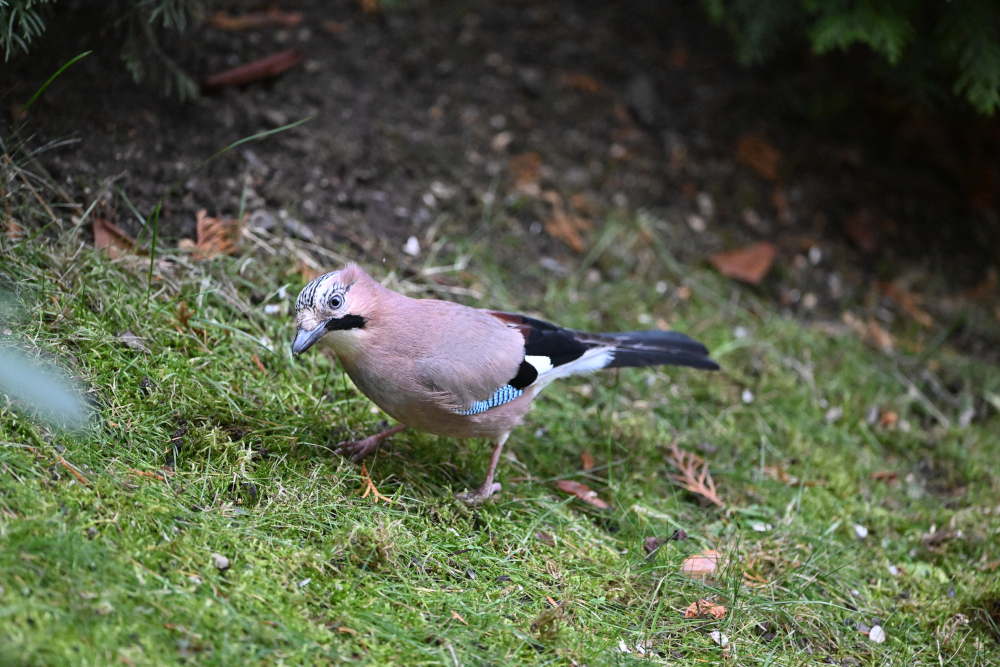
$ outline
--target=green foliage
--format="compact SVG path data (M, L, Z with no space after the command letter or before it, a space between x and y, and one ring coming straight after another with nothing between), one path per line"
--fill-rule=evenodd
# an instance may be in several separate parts
M56 0L0 0L0 48L4 53L5 60L9 60L12 53L18 50L27 52L30 42L42 34L45 28L44 20L45 6L52 3Z
M736 41L737 58L744 64L760 63L770 58L789 40L807 39L814 53L823 54L862 44L900 70L916 71L922 81L909 84L925 88L928 82L952 82L952 92L968 101L980 114L991 115L1000 107L1000 4L991 0L957 0L950 2L921 0L701 0L710 17L727 28Z
M206 2L199 0L114 0L107 5L106 14L109 24L125 33L121 54L121 58L137 83L147 78L162 85L164 95L175 95L182 100L198 97L198 86L166 52L161 45L164 36L171 33L182 33L190 24L199 22L204 15ZM28 53L33 43L45 30L45 13L56 0L0 0L0 46L7 61L17 51Z
M638 328L644 316L663 319L709 344L723 371L629 369L579 378L549 388L512 439L500 472L504 493L473 511L453 501L452 493L480 482L489 447L406 431L366 464L371 478L391 504L364 497L360 468L330 454L331 444L373 431L381 419L333 360L318 352L291 357L292 298L304 284L295 263L310 253L329 266L340 256L259 229L241 256L198 261L177 250L111 260L90 246L85 227L50 215L32 194L54 201L56 183L12 161L0 164L0 185L30 181L34 186L0 191L6 210L30 234L52 225L32 241L0 232L0 290L10 295L0 317L0 342L50 359L75 377L94 407L90 426L74 433L36 423L26 408L0 395L0 665L543 665L704 664L793 665L812 663L930 666L987 664L996 651L985 614L1000 597L994 565L1000 555L998 414L981 399L1000 393L999 369L943 349L926 350L924 360L869 351L856 338L782 317L767 303L704 268L681 266L668 252L676 223L644 217L606 222L596 251L578 268L558 281L524 265L523 253L504 257L502 231L479 245L467 240L464 226L441 224L441 238L472 259L455 277L488 297L470 304L542 313L577 328ZM931 364L983 407L966 429L954 425L958 405L940 404L953 424L944 427L896 377L931 373ZM673 440L690 452L702 447L728 508L704 508L669 480L664 447ZM707 581L681 575L682 560L709 547L726 555L726 563ZM568 497L554 487L561 478L585 482L613 505L601 511ZM424 296L441 287L421 271L410 279L381 275L392 288ZM704 597L728 608L724 619L685 619L684 609ZM878 617L889 636L876 645L855 628ZM871 406L898 413L900 427L868 423ZM652 286L662 279L672 292L685 285L692 296L668 301ZM122 343L124 329L142 338L150 354ZM733 642L727 653L711 639L716 630ZM581 470L580 451L590 451L597 466ZM610 277L596 283L586 277L597 266ZM657 552L646 554L646 538L663 539ZM455 259L429 256L424 270ZM230 559L228 570L215 565L215 552ZM667 540L680 527L687 540ZM872 478L894 472L895 483ZM854 523L871 531L860 540ZM744 404L744 387L758 398Z

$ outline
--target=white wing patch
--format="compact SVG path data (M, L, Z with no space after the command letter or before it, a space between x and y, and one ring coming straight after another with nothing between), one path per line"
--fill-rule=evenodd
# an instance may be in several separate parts
M536 370L539 376L551 370L553 366L549 357L545 356L529 356L525 356L524 360L533 366Z
M534 385L538 387L538 391L554 380L569 376L589 373L605 368L614 359L614 348L607 347L588 349L579 359L553 368L549 362L548 369L544 372L539 368L539 376ZM525 359L534 366L534 359L543 359L549 361L547 357L530 357L526 356Z

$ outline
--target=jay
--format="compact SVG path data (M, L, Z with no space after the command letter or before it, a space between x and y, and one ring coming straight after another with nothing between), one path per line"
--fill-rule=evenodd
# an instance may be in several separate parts
M337 452L357 462L377 450L382 440L408 427L443 437L490 439L494 447L484 482L478 489L456 496L468 504L479 504L502 488L493 480L504 444L512 430L522 422L536 395L554 379L609 368L669 365L718 370L704 346L681 333L666 331L592 333L570 330L523 315L475 308L443 300L410 298L386 288L353 263L312 280L296 298L297 331L291 348L297 356L318 343L330 347L357 388L400 425L358 441L339 443Z

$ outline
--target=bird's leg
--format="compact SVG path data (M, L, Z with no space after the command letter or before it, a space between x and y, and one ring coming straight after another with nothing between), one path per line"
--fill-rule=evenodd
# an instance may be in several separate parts
M356 441L345 441L338 443L335 453L342 456L348 457L355 463L359 462L378 449L381 442L385 439L408 428L406 425L401 424L381 432Z
M480 504L502 489L501 484L493 482L495 474L503 448L509 434L503 434L496 442L484 482L476 490L458 494L454 497L467 504L472 506Z

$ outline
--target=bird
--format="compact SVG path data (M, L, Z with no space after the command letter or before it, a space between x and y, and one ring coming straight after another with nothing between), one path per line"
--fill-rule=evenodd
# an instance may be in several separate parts
M537 394L555 379L609 368L671 365L718 371L705 346L679 332L658 330L611 333L591 333L564 328L526 315L472 307L444 300L412 298L388 289L353 262L311 280L298 295L295 303L297 329L290 349L297 356L318 345L332 349L355 386L399 425L359 440L340 442L335 452L358 463L379 448L383 440L409 427L438 436L457 438L487 438L494 446L483 484L455 496L469 505L478 505L502 489L494 479L502 450L512 430L522 422Z

